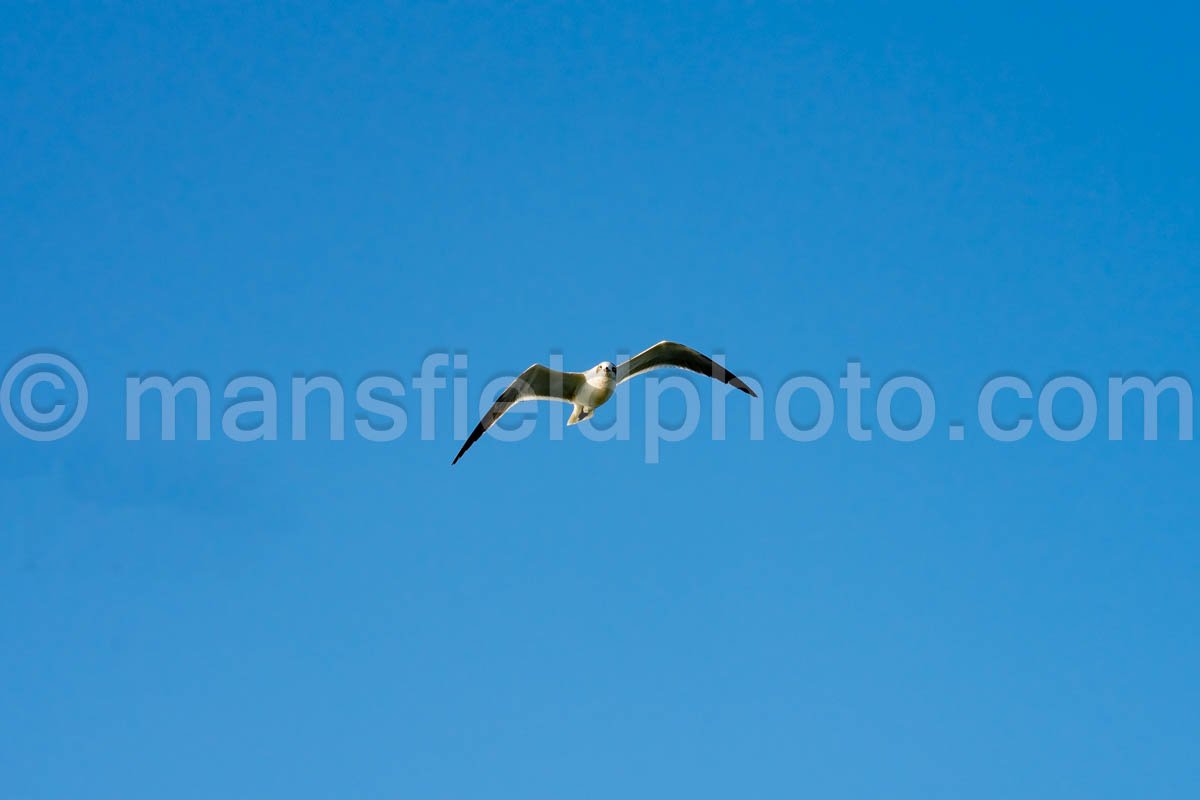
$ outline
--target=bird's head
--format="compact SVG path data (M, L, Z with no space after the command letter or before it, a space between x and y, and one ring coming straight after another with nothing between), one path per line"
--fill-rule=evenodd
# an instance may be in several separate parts
M612 362L604 361L594 367L592 372L598 375L605 376L609 378L615 378L616 374L616 367Z

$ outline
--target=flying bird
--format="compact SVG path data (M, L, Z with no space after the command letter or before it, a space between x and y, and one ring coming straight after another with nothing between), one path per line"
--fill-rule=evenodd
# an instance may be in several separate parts
M584 372L559 372L540 364L531 365L500 395L472 432L452 462L456 463L471 446L506 412L518 402L529 400L553 400L572 404L574 408L567 424L573 425L590 417L597 408L609 400L617 385L633 377L652 370L671 367L683 369L709 376L737 388L753 397L758 397L742 380L707 356L678 342L662 341L619 365L605 361Z

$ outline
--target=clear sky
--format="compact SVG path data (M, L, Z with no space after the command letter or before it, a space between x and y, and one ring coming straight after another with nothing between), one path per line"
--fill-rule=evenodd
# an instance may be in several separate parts
M56 442L28 441L0 423L0 798L691 797L1106 798L1199 796L1198 441L1178 441L1178 413L1164 413L1161 441L1106 441L1103 397L1097 434L1069 445L1036 430L1013 445L987 440L974 418L977 393L991 376L1013 372L1035 387L1068 373L1101 389L1110 375L1200 376L1196 13L1178 5L1040 9L706 4L507 7L478 5L120 6L6 3L0 14L0 369L41 350L68 356L88 379L89 407L77 431ZM717 354L772 395L789 376L815 374L834 387L851 359L874 379L919 374L937 393L935 430L918 443L851 440L840 395L833 430L816 443L791 442L769 419L762 441L750 440L746 397L730 394L726 440L709 437L709 383L700 377L701 431L644 463L644 383L629 384L632 439L594 443L575 428L551 442L546 407L527 441L481 440L455 468L449 394L436 395L436 436L425 442L412 378L429 352L467 353L470 390L557 353L578 370L667 337ZM127 376L199 374L220 388L235 376L331 375L349 384L376 372L404 380L408 431L390 444L355 437L330 442L316 408L307 441L229 442L196 440L184 414L178 441L125 441L124 384ZM671 394L662 416L678 421L684 403ZM946 436L952 421L967 425L963 443Z

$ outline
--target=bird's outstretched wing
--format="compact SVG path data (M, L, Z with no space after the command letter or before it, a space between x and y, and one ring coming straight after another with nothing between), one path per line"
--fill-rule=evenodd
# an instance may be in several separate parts
M456 463L469 448L514 404L527 400L555 400L570 403L585 380L583 373L559 372L535 363L525 370L497 399L472 432L452 462Z
M650 370L671 367L680 368L708 376L734 387L752 396L757 397L754 391L739 378L704 354L679 343L663 341L638 354L617 367L617 379L618 383Z

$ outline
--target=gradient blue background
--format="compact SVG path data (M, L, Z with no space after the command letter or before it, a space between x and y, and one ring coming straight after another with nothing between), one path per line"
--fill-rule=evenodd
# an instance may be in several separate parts
M1165 414L1161 442L1105 442L1102 429L1080 444L987 442L973 421L975 396L989 376L1016 371L1036 386L1069 371L1101 387L1110 374L1198 374L1198 16L1183 7L1008 9L630 4L532 7L312 5L222 9L6 3L0 11L0 367L44 348L70 355L91 383L91 407L82 428L61 443L32 444L0 425L0 798L684 797L1107 798L1196 796L1200 789L1197 442L1179 442L1177 417ZM773 388L802 371L835 382L852 357L875 379L919 373L938 393L937 427L919 444L849 441L843 413L822 442L749 441L744 397L730 396L728 440L697 435L644 465L640 412L630 442L548 441L544 407L537 435L516 445L486 438L454 469L448 395L440 395L437 440L420 441L416 395L405 397L410 430L393 444L323 441L317 407L310 442L201 442L123 441L125 375L198 372L219 386L236 375L334 374L352 384L370 371L410 378L430 350L469 352L471 387L559 351L578 369L665 338L688 342ZM967 422L966 442L948 442L947 424Z

